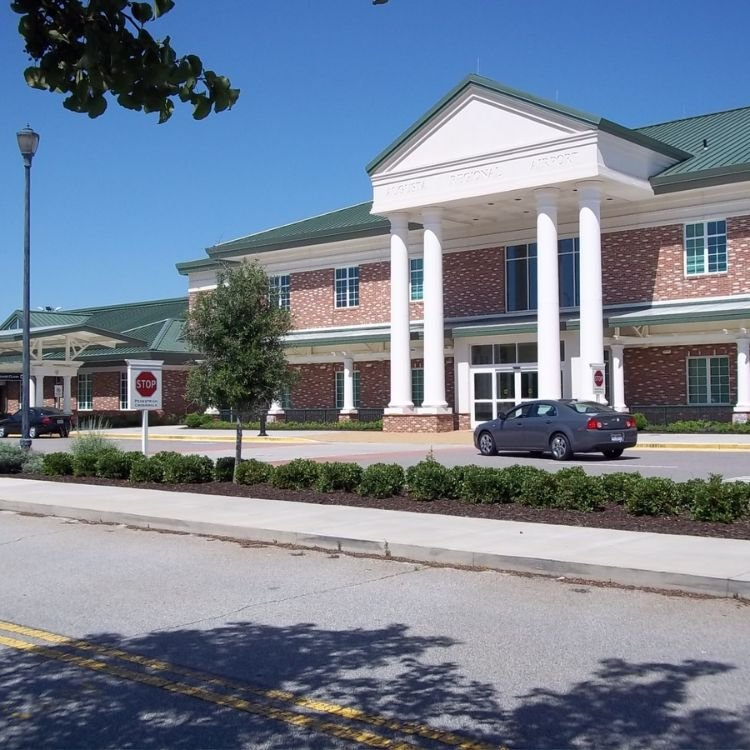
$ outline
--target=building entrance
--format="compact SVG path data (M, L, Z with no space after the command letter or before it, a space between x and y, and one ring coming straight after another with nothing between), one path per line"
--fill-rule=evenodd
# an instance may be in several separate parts
M538 392L538 373L535 365L528 365L498 368L472 368L471 374L472 426L495 418L522 401L537 398Z

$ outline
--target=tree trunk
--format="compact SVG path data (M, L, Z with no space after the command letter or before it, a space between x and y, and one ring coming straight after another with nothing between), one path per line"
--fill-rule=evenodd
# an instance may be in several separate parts
M241 462L242 446L242 425L241 416L238 412L237 416L236 427L235 456L235 462L234 467L233 482L237 484L237 470Z
M259 423L260 428L258 436L261 437L267 437L266 427L267 423L267 411L264 407L259 414Z

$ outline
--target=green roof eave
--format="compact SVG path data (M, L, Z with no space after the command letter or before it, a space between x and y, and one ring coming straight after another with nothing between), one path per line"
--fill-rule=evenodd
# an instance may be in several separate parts
M293 239L270 242L263 242L253 243L251 238L246 241L241 240L237 241L237 246L224 249L219 249L218 247L208 248L207 252L214 263L219 260L245 255L269 252L331 242L337 242L382 235L390 233L390 223L383 218L380 224L360 229L347 228L339 230L328 229L297 236Z
M705 170L652 177L650 181L655 194L663 194L685 190L702 188L732 183L750 181L750 164L740 164L717 167Z
M215 260L209 258L191 261L181 262L176 264L176 269L180 275L188 275L192 272L204 270L211 270L219 268L221 264Z
M741 319L750 319L750 309L745 310L730 310L723 312L687 312L683 314L659 315L649 315L645 314L641 317L634 316L618 319L618 315L609 317L608 322L610 327L616 327L646 325L661 325L709 322L716 322Z
M566 116L596 128L680 160L688 158L693 155L596 115L535 96L523 91L502 85L491 79L471 74L450 91L445 96L382 151L366 166L366 172L370 175L394 152L427 122L442 110L465 89L473 85L508 96L554 113Z

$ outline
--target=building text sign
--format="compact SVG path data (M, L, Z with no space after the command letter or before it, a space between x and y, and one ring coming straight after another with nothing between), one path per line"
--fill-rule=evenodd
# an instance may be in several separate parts
M160 410L162 406L162 366L163 362L147 360L126 360L128 368L128 408L132 410Z

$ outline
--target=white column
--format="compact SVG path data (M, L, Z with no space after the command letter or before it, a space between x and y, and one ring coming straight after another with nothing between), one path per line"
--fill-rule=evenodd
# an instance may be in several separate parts
M351 414L356 412L354 401L354 375L353 360L351 356L345 356L343 361L344 363L343 394L343 407L340 414Z
M737 412L750 413L750 339L746 338L737 338L737 403L733 410Z
M67 413L71 413L71 375L63 375L63 411Z
M284 410L280 401L278 400L272 400L268 413L270 415L276 415L284 413Z
M557 200L559 191L555 188L545 188L536 191L537 213L537 300L538 356L539 399L559 399L561 394L560 327L559 303L557 211Z
M35 387L33 391L34 395L33 405L37 407L42 407L44 404L44 374L38 371L35 377Z
M450 412L445 396L444 325L442 253L442 211L438 208L430 208L423 211L424 241L424 400L420 413L434 414Z
M611 391L612 403L614 409L620 412L626 412L627 408L624 397L624 346L620 344L614 344L610 346L612 375Z
M597 182L586 182L578 185L579 209L580 265L579 287L580 291L580 358L582 393L581 398L587 400L595 400L592 388L591 364L603 364L603 312L601 258L601 237L600 218L601 184Z
M409 304L408 217L404 214L394 214L389 217L391 225L391 237L390 241L391 257L390 278L391 292L390 349L390 400L386 413L399 414L412 412L414 408L411 395L410 317Z
M35 376L31 375L29 379L28 407L32 407L36 405L36 391L37 393L36 385Z

